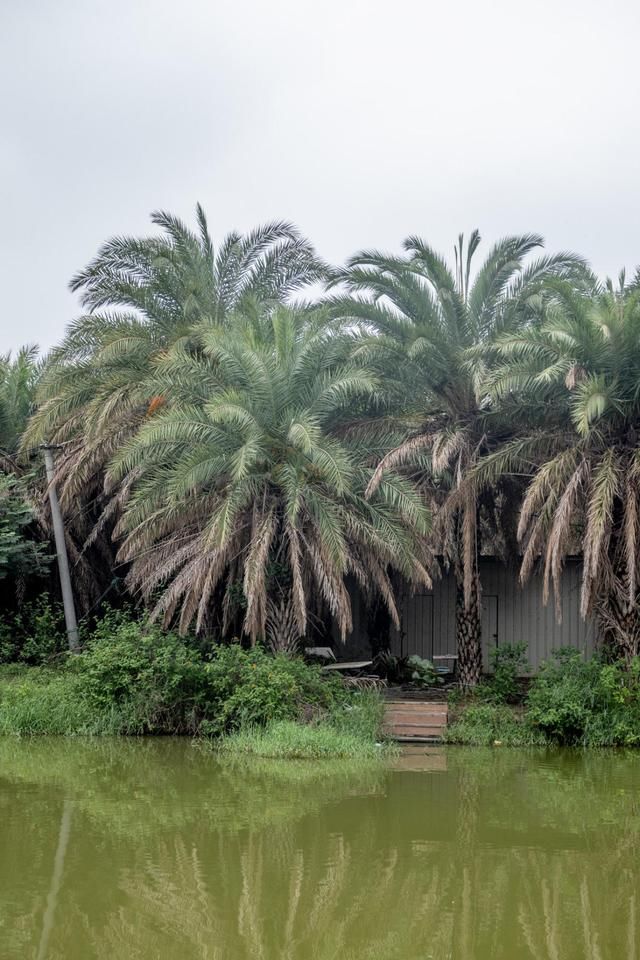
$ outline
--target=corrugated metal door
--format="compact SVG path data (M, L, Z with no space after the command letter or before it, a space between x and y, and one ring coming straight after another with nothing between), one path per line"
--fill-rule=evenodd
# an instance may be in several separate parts
M403 625L404 633L402 654L407 655L416 654L423 658L431 659L433 655L433 594L415 594L404 605Z
M482 595L482 602L481 628L482 636L483 669L486 671L491 667L490 655L491 649L499 643L499 624L498 595Z

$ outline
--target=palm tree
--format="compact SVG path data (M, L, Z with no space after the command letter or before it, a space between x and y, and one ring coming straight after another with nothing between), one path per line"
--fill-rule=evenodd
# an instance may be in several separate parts
M44 526L40 506L41 496L28 463L18 457L20 440L31 413L38 381L42 367L36 346L30 345L20 348L14 357L9 353L0 357L0 580L8 576L14 579L16 596L23 596L28 576L46 573L47 561L47 545L42 542Z
M640 653L640 442L640 273L632 284L626 284L622 274L618 290L610 283L583 294L566 284L557 284L555 298L542 325L505 337L498 346L503 362L493 371L492 388L496 396L510 395L526 408L546 410L544 425L531 424L528 433L505 444L478 467L476 481L488 482L500 472L528 474L530 481L520 514L518 534L524 548L521 579L529 577L539 556L543 559L545 600L553 585L559 612L560 582L564 559L569 553L583 553L582 616L597 615L609 641L628 658Z
M375 250L356 254L334 280L347 286L347 294L333 298L333 311L369 325L373 335L364 349L369 360L386 372L387 387L401 408L413 415L405 421L405 440L384 456L367 489L371 496L388 471L411 466L420 472L433 500L440 505L434 530L436 551L453 567L457 583L457 635L459 679L464 688L479 682L481 669L481 614L478 558L482 549L479 499L472 490L462 497L459 482L505 429L510 430L507 416L499 423L482 384L492 360L491 347L499 337L524 325L539 314L546 281L553 276L570 276L583 265L574 255L542 256L526 265L527 256L543 243L537 235L507 237L497 243L474 275L473 261L481 235L474 230L465 246L462 234L455 249L455 269L422 240L413 236L404 241L405 257L388 256Z
M244 235L232 232L214 249L203 208L197 206L198 232L191 231L182 221L165 212L154 213L151 219L164 233L146 238L116 237L106 243L92 262L71 281L71 289L81 294L81 303L88 311L72 323L61 345L51 352L38 395L39 407L26 433L25 446L46 440L64 445L64 453L58 460L58 478L62 505L71 510L79 496L98 495L106 463L130 435L165 401L163 397L150 395L146 384L157 358L178 342L188 348L194 323L225 324L246 299L256 299L270 304L281 302L324 275L324 268L308 242L287 222L273 222Z
M16 473L19 469L16 459L22 433L25 428L34 403L36 389L42 366L38 358L38 348L34 345L28 345L19 349L14 358L10 353L0 356L0 468Z
M397 624L398 617L389 571L398 569L409 582L429 584L427 547L428 515L423 499L411 482L389 471L368 500L364 495L380 453L375 439L359 428L362 418L374 417L381 405L377 378L349 358L359 336L328 322L325 312L280 307L274 311L255 304L236 315L228 328L206 324L199 328L201 351L173 350L160 365L153 389L168 399L164 407L145 423L116 459L109 479L129 486L128 502L115 534L126 536L118 557L132 564L128 583L148 599L160 593L153 613L172 623L179 607L179 629L186 630L195 618L198 631L210 626L214 596L219 598L224 614L221 629L228 634L239 606L243 611L242 630L254 641L267 633L269 600L284 596L292 609L299 638L309 630L310 611L330 610L344 639L351 628L351 602L345 579L351 575L367 594L380 593Z
M224 325L244 301L257 299L271 305L280 302L325 274L310 244L287 222L273 222L242 235L232 231L214 248L203 209L197 206L197 232L166 212L152 214L152 221L163 232L151 237L116 237L106 243L86 269L77 274L71 283L87 312L72 323L61 345L51 352L38 389L38 407L22 439L24 452L45 441L62 445L56 463L56 482L62 507L67 516L68 547L84 595L99 595L107 584L96 581L95 574L113 567L109 533L120 512L126 488L112 489L107 497L103 488L106 466L119 449L164 403L164 397L150 392L148 383L157 361L176 343L190 350L194 344L191 333L195 324Z

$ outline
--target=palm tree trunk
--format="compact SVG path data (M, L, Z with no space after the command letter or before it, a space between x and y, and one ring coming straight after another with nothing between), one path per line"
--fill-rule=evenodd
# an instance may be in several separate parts
M463 586L459 580L457 584L456 611L456 635L458 659L458 675L460 687L465 690L475 687L481 679L482 660L481 637L480 600L480 589L478 573L474 575L471 595L466 603Z
M605 646L610 648L614 656L623 657L629 666L633 657L640 655L640 615L638 611L638 595L634 604L630 600L626 577L615 577L606 595L597 606L598 619L601 627Z
M278 601L274 599L269 600L267 606L266 635L267 643L274 654L281 653L288 656L293 656L298 652L302 638L297 624L292 600L290 595L282 594Z

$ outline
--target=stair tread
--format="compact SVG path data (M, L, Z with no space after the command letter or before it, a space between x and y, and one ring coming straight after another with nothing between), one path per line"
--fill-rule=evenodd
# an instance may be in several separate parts
M400 727L393 732L397 735L410 736L431 735L436 736L441 736L443 728L424 727L416 728L411 728Z

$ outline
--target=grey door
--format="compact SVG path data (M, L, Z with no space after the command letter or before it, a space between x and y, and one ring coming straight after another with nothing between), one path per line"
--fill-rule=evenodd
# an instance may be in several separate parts
M483 595L482 600L481 628L482 634L483 670L488 671L491 665L490 656L491 649L499 644L499 632L498 599L497 595Z
M416 654L422 658L431 659L433 655L433 594L418 594L407 598L404 605L403 618L404 633L402 655L408 655Z

